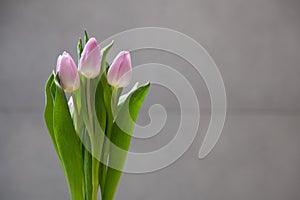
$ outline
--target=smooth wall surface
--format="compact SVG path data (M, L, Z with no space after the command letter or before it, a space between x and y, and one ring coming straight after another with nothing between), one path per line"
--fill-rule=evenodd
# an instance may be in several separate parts
M133 200L145 199L238 200L242 199L271 200L293 200L300 199L300 135L299 131L300 109L300 53L300 2L296 0L189 0L185 1L173 0L106 1L36 0L2 0L0 8L0 141L0 199L13 200L68 199L67 188L63 174L43 121L44 94L43 90L46 79L53 69L58 55L67 49L76 58L76 44L84 28L101 42L113 34L133 28L150 26L170 28L186 34L202 44L217 64L224 80L228 101L228 116L221 139L212 153L205 160L198 160L197 154L208 124L210 104L208 91L202 78L196 76L190 65L174 55L154 50L145 50L132 53L134 65L150 62L164 63L177 69L189 79L197 94L200 107L204 112L197 138L188 151L175 163L169 167L154 173L139 175L125 174L122 178L116 199ZM164 105L170 114L167 122L167 126L160 134L149 141L141 140L133 140L132 150L139 151L153 150L166 144L173 136L179 118L176 98L163 88L154 85L151 89L142 113L138 121L142 124L149 123L146 111L152 104L157 103Z

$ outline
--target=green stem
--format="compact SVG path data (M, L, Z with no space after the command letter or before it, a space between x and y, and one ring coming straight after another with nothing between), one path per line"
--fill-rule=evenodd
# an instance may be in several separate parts
M87 93L87 100L88 114L90 125L89 123L90 128L89 128L91 133L89 134L94 136L91 137L95 136L92 134L94 134L93 127L94 129L93 124L93 114L91 105L90 90L90 79L87 79L86 89Z
M92 181L93 189L92 196L92 200L97 200L98 192L99 181L98 178L99 162L97 159L96 154L97 156L97 151L94 131L93 122L93 114L91 104L91 95L90 88L91 90L90 83L90 79L87 79L87 89L86 87L87 93L87 103L89 120L90 124L89 123L91 133L89 134L90 136L91 143L92 161Z
M108 139L108 136L107 136L104 141L104 150L102 156L102 160L101 160L103 164L102 173L101 172L102 179L101 177L102 183L102 185L105 185L106 176L107 168L107 164L109 149L109 143L106 141L110 139Z
M92 200L97 200L98 192L99 181L98 181L99 165L99 161L96 159L98 158L92 157L92 177L93 183L92 181L93 187Z
M112 105L112 110L115 111L117 104L118 90L118 88L114 88L112 95L113 100Z

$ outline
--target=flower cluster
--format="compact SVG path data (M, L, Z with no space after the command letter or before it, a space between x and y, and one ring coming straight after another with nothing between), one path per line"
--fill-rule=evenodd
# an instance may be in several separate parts
M78 71L74 61L72 57L66 52L59 56L57 60L56 72L58 73L61 84L63 88L66 92L72 92L76 90L80 87L80 81L78 72L88 79L92 79L98 76L101 70L101 52L96 39L94 38L90 38L84 48L79 62ZM116 88L125 87L129 84L132 76L132 69L130 53L126 51L121 51L114 60L110 67L108 71L107 76L108 83Z
M106 57L114 42L100 49L96 38L89 38L85 31L85 46L80 38L78 45L78 67L69 53L65 52L58 56L56 68L47 81L45 90L46 96L46 102L44 114L46 125L65 174L70 192L70 198L73 200L96 200L98 196L99 187L101 192L101 196L103 200L113 200L125 162L131 139L132 134L139 110L149 89L150 84L140 85L136 84L128 93L121 96L123 88L129 85L132 78L132 66L130 53L127 51L121 51L115 58L111 64L106 61ZM67 102L67 96L71 97Z

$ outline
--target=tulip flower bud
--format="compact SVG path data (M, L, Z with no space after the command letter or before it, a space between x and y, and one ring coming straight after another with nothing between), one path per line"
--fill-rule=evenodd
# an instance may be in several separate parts
M65 92L72 92L80 87L80 80L76 65L73 59L72 58L67 52L63 52L63 54L58 57L56 69L57 73L58 73L61 85Z
M108 83L116 88L125 87L130 83L132 75L132 69L130 53L126 51L121 51L114 60L109 69L107 75L107 79Z
M84 48L80 59L79 66L79 71L87 78L91 79L97 77L100 72L101 66L101 54L100 49L98 45L97 40L94 38L90 38Z

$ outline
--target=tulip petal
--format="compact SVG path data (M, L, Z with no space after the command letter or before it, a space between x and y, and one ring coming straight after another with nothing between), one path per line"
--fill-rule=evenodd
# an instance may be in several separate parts
M110 84L117 88L120 87L126 87L130 82L132 75L132 71L131 60L129 52L123 51L121 51L116 57L108 70L107 79L109 83Z
M122 67L120 67L119 71L119 75L121 75L121 77L119 77L119 87L124 87L128 86L130 82L132 77L132 73L131 58L129 53L127 52L123 54L123 58Z
M100 49L98 45L97 40L94 38L90 38L83 50L82 55L80 59L79 66L79 70L85 77L90 78L95 78L100 73L101 65L101 54Z
M68 92L72 92L77 89L78 89L80 85L80 81L76 65L74 61L70 55L66 52L63 53L63 54L58 57L56 70L57 70L61 84L64 90Z

